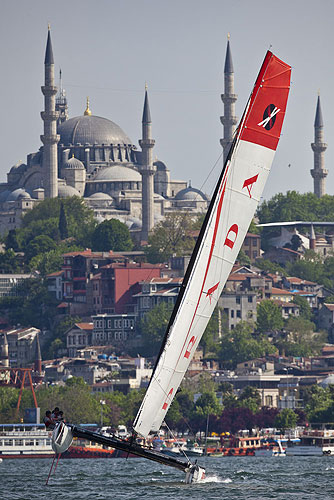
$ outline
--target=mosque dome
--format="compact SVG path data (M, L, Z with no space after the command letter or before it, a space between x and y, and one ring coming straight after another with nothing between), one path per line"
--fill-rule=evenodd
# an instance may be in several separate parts
M66 185L59 185L58 188L58 197L61 198L65 198L75 196L81 197L80 193L74 188L72 186Z
M58 134L60 134L60 139L59 143L66 146L73 145L83 145L88 144L93 145L100 144L98 145L104 144L108 145L112 144L116 145L120 144L129 145L133 145L130 139L118 125L107 119L92 115L84 115L69 119L61 124L58 129Z
M319 384L321 387L325 388L329 386L330 385L334 385L334 375L329 375L329 376L322 380Z
M10 193L6 199L6 201L15 201L20 198L31 198L30 194L23 188L19 188Z
M111 200L113 199L109 194L100 192L96 192L89 196L89 199L92 200Z
M72 158L68 159L65 163L63 168L66 169L74 169L78 170L81 169L81 170L85 169L85 168L82 162L78 159L73 156Z
M175 200L190 201L208 201L208 200L205 194L199 190L195 188L192 187L188 187L178 192L175 197Z
M108 167L99 169L95 176L94 181L118 181L137 182L141 182L142 178L138 171L128 167L116 165Z

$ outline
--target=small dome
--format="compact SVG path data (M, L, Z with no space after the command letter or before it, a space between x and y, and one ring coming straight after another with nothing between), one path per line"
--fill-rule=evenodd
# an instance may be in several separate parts
M142 180L141 175L135 170L131 168L123 166L116 165L111 167L100 168L97 172L95 176L94 181L129 181L138 182Z
M108 145L112 144L117 145L119 144L132 145L131 141L129 138L119 126L110 120L101 117L90 115L85 115L68 119L59 126L58 132L60 135L60 144L66 145L104 144Z
M23 192L25 193L22 193L18 195L18 199L31 199L31 197L29 193L27 192Z
M199 190L195 188L191 187L188 187L178 192L175 197L175 200L200 201L208 201L208 200L205 194Z
M73 157L66 161L66 162L64 165L64 169L85 169L84 164L78 159L74 157Z
M126 222L125 222L128 227L133 230L136 229L141 229L142 227L142 222L139 218L135 217L129 217Z
M15 201L20 198L30 198L30 194L23 188L18 188L9 194L6 200L7 201Z
M81 197L80 193L74 188L72 186L64 185L59 185L58 188L58 197L61 198L66 198L70 197L75 196Z
M334 375L330 375L327 377L319 383L320 386L324 388L328 387L330 385L334 385Z
M92 200L112 200L112 198L109 194L100 192L97 192L89 196L89 199Z

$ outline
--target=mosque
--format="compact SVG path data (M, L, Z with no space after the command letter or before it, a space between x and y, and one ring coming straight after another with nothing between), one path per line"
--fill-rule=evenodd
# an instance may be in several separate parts
M209 203L208 197L204 193L181 180L172 180L169 169L163 161L153 158L154 140L152 134L152 123L147 88L145 94L142 121L142 136L139 142L140 150L135 146L125 132L112 120L92 115L88 98L86 108L82 116L69 118L67 98L60 79L59 89L55 86L54 61L50 30L49 28L44 62L45 80L41 89L44 96L44 110L40 113L44 124L44 133L41 137L42 145L38 152L29 154L25 163L19 163L11 168L7 176L7 183L0 183L0 235L18 227L24 214L45 198L79 196L94 210L96 219L100 222L107 219L116 218L127 224L131 232L143 242L147 241L149 233L157 222L169 213L182 211L197 214L206 211ZM220 141L225 160L229 151L236 125L235 104L237 97L234 90L234 72L230 44L228 39L224 70L224 92L221 96L224 107L224 114L221 118L223 137ZM314 167L311 173L314 180L314 193L321 198L325 193L325 179L328 171L324 168L324 153L327 147L323 137L323 122L320 101L318 96L315 124L315 139L311 146L314 153Z
M187 211L196 214L206 211L209 201L207 196L199 190L187 185L186 181L171 179L170 172L165 163L158 159L153 159L154 140L152 136L152 123L147 88L145 94L142 122L142 136L139 142L140 150L136 147L126 133L115 123L108 119L92 115L88 98L86 108L82 116L69 118L67 98L61 82L58 89L55 84L54 61L50 30L49 28L44 62L45 80L41 89L44 96L44 109L41 114L44 125L44 133L41 137L42 145L38 152L29 154L25 163L21 162L11 168L7 176L7 183L0 183L0 235L20 226L21 216L45 198L79 196L94 210L96 219L100 222L106 219L116 218L127 224L130 230L137 233L142 241L147 241L148 235L155 223L171 212Z

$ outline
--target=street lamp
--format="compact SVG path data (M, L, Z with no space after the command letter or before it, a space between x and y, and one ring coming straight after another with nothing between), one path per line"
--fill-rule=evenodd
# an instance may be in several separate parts
M107 404L106 403L105 400L100 400L101 409L100 420L100 426L102 429L103 425L103 405Z

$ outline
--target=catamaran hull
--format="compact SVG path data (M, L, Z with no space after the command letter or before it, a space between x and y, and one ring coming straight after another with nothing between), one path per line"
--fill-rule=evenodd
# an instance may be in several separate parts
M62 422L56 426L52 435L52 447L55 453L60 454L64 453L68 449L72 443L74 437L70 427Z
M62 423L57 425L52 434L52 448L57 454L64 453L72 443L73 437L76 437L101 444L129 454L145 458L158 463L179 469L186 474L185 482L188 484L201 481L205 476L205 470L195 463L186 462L177 458L166 456L155 450L141 446L135 441L126 441L112 435L108 436L94 432L69 424Z
M186 471L186 474L185 483L188 484L201 482L205 477L205 469L204 469L197 465L195 465L188 470L190 471Z

